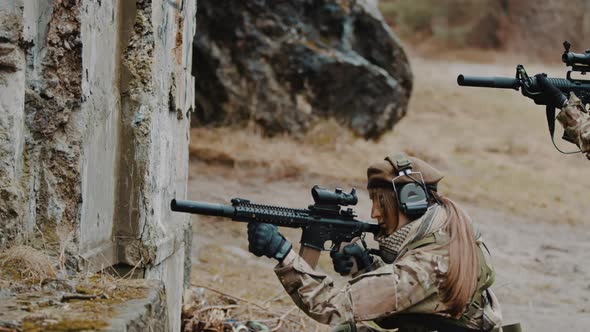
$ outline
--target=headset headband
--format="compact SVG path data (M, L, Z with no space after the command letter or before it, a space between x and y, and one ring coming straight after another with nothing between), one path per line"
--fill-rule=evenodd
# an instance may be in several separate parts
M410 173L412 169L412 163L408 157L408 156L403 153L398 153L394 155L386 157L385 160L389 162L398 173L398 175L406 175Z

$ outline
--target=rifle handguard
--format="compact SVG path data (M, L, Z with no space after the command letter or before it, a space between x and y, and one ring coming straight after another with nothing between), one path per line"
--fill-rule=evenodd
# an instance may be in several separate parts
M548 102L553 106L559 108L561 108L567 105L568 98L557 88L551 83L550 83L545 74L536 74L535 77L537 81L538 85L540 89L547 97Z

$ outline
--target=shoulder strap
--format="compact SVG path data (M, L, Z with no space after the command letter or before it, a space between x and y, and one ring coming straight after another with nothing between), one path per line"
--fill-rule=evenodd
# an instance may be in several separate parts
M432 233L425 237L417 241L410 243L407 247L407 251L411 250L428 245L437 242L437 237L436 232Z
M478 281L477 291L482 291L488 288L492 285L495 280L495 273L493 269L487 264L480 244L476 247L478 247L479 268L480 272L480 277Z
M466 322L472 317L478 314L484 308L486 300L484 297L487 296L485 292L493 283L495 279L495 274L493 269L487 265L482 247L483 241L477 245L477 247L479 266L479 277L475 293L470 303L468 304L467 309L460 319L461 321Z
M565 154L574 154L583 152L581 151L582 150L565 152L558 148L554 141L555 121L555 116L556 112L554 106L547 105L546 108L546 116L551 140L554 146L560 153ZM562 138L572 143L576 144L576 142L571 140L570 139L564 131L564 135Z

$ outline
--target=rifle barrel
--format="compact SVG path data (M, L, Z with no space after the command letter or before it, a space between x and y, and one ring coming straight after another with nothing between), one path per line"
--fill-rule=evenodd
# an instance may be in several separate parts
M173 199L171 202L171 211L184 212L195 214L233 218L236 210L233 206L194 201L183 200L179 200Z
M473 76L469 76L459 75L457 78L457 82L460 86L483 87L497 88L510 89L519 89L519 83L516 78L502 77L489 77Z

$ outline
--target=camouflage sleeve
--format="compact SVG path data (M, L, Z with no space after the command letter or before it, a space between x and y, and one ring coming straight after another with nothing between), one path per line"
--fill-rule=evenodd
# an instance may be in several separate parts
M321 323L333 325L339 325L347 323L354 323L354 319L350 294L346 289L342 290L336 289L333 284L333 280L329 276L315 271L299 256L292 249L282 263L275 268L275 272L281 283L296 305L309 316L315 320Z
M338 325L376 319L407 309L438 292L436 285L437 271L446 272L447 261L440 256L432 253L418 251L409 253L394 264L387 264L374 271L366 273L351 280L347 286L342 289L336 289L331 279L326 275L315 271L300 257L291 251L286 260L275 269L277 276L298 307L318 322L333 325Z
M590 157L590 116L585 109L585 107L577 96L573 93L571 93L567 106L557 115L557 119L562 125L565 131L564 133L567 140L575 144L585 153Z

